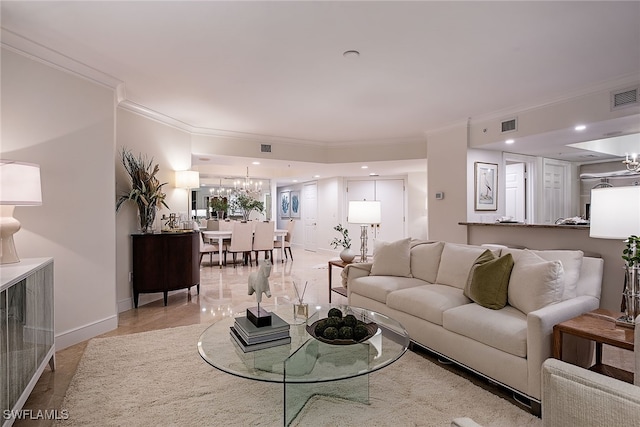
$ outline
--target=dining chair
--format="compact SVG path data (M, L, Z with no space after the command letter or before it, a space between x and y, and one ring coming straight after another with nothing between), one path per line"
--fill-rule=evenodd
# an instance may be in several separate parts
M252 255L251 257L253 235L251 223L234 222L231 240L224 253L225 259L225 265L226 263L226 256L228 252L232 253L233 257L234 269L236 266L237 253L243 253L243 257L246 265L247 259L250 266L252 264Z
M212 256L214 252L220 254L220 249L218 243L209 243L207 238L205 236L200 230L200 228L196 222L194 225L194 231L200 233L200 247L199 249L200 253L200 257L199 262L201 265L204 254L210 254L210 264L213 265L213 261Z
M287 249L292 261L293 259L291 248L291 241L295 226L295 221L291 218L287 224L287 233L285 237L284 246L284 250L285 258L288 259L287 254ZM279 239L274 242L274 248L278 249L282 247L282 243Z
M256 261L256 265L258 265L259 251L265 251L265 259L269 259L273 262L274 237L275 233L274 222L255 222L254 227L255 228L252 248L255 253Z

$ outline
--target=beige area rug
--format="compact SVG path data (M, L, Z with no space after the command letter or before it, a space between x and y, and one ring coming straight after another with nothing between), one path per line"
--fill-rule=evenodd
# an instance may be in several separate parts
M199 356L196 345L199 335L208 325L193 325L123 336L90 340L69 387L61 409L68 409L69 419L57 424L64 426L282 426L282 385L247 380L221 372L205 363ZM322 397L311 398L292 425L307 426L448 426L454 417L468 417L485 426L541 426L540 420L506 401L412 352L407 352L399 361L370 375L370 405Z

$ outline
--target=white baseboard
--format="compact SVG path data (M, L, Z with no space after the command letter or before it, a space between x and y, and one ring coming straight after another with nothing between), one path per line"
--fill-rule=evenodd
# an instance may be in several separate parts
M87 325L81 326L77 328L57 334L55 340L56 351L58 351L107 332L111 331L117 328L118 324L118 316L114 315Z

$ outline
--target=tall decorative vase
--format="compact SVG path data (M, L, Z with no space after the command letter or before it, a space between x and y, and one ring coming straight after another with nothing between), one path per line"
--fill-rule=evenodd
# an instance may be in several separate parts
M625 310L625 321L631 324L633 324L637 316L640 315L640 267L636 266L632 267L627 266L625 270L625 288L623 294L626 307Z
M344 248L340 253L339 255L342 261L346 262L344 263L352 263L356 255L356 253L349 248Z
M155 206L143 205L138 205L138 227L140 232L144 234L150 233L154 233L155 219L157 210Z

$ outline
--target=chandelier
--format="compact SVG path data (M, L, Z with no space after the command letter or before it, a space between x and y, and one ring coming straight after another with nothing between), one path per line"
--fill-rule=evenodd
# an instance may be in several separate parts
M632 172L640 172L640 163L638 160L638 156L635 152L630 157L627 153L625 160L621 162L626 166L627 170L631 171Z
M246 171L246 175L244 180L238 180L234 181L234 191L239 192L243 192L249 194L257 194L261 193L263 184L262 181L256 181L252 180L249 176L249 169L247 166Z

